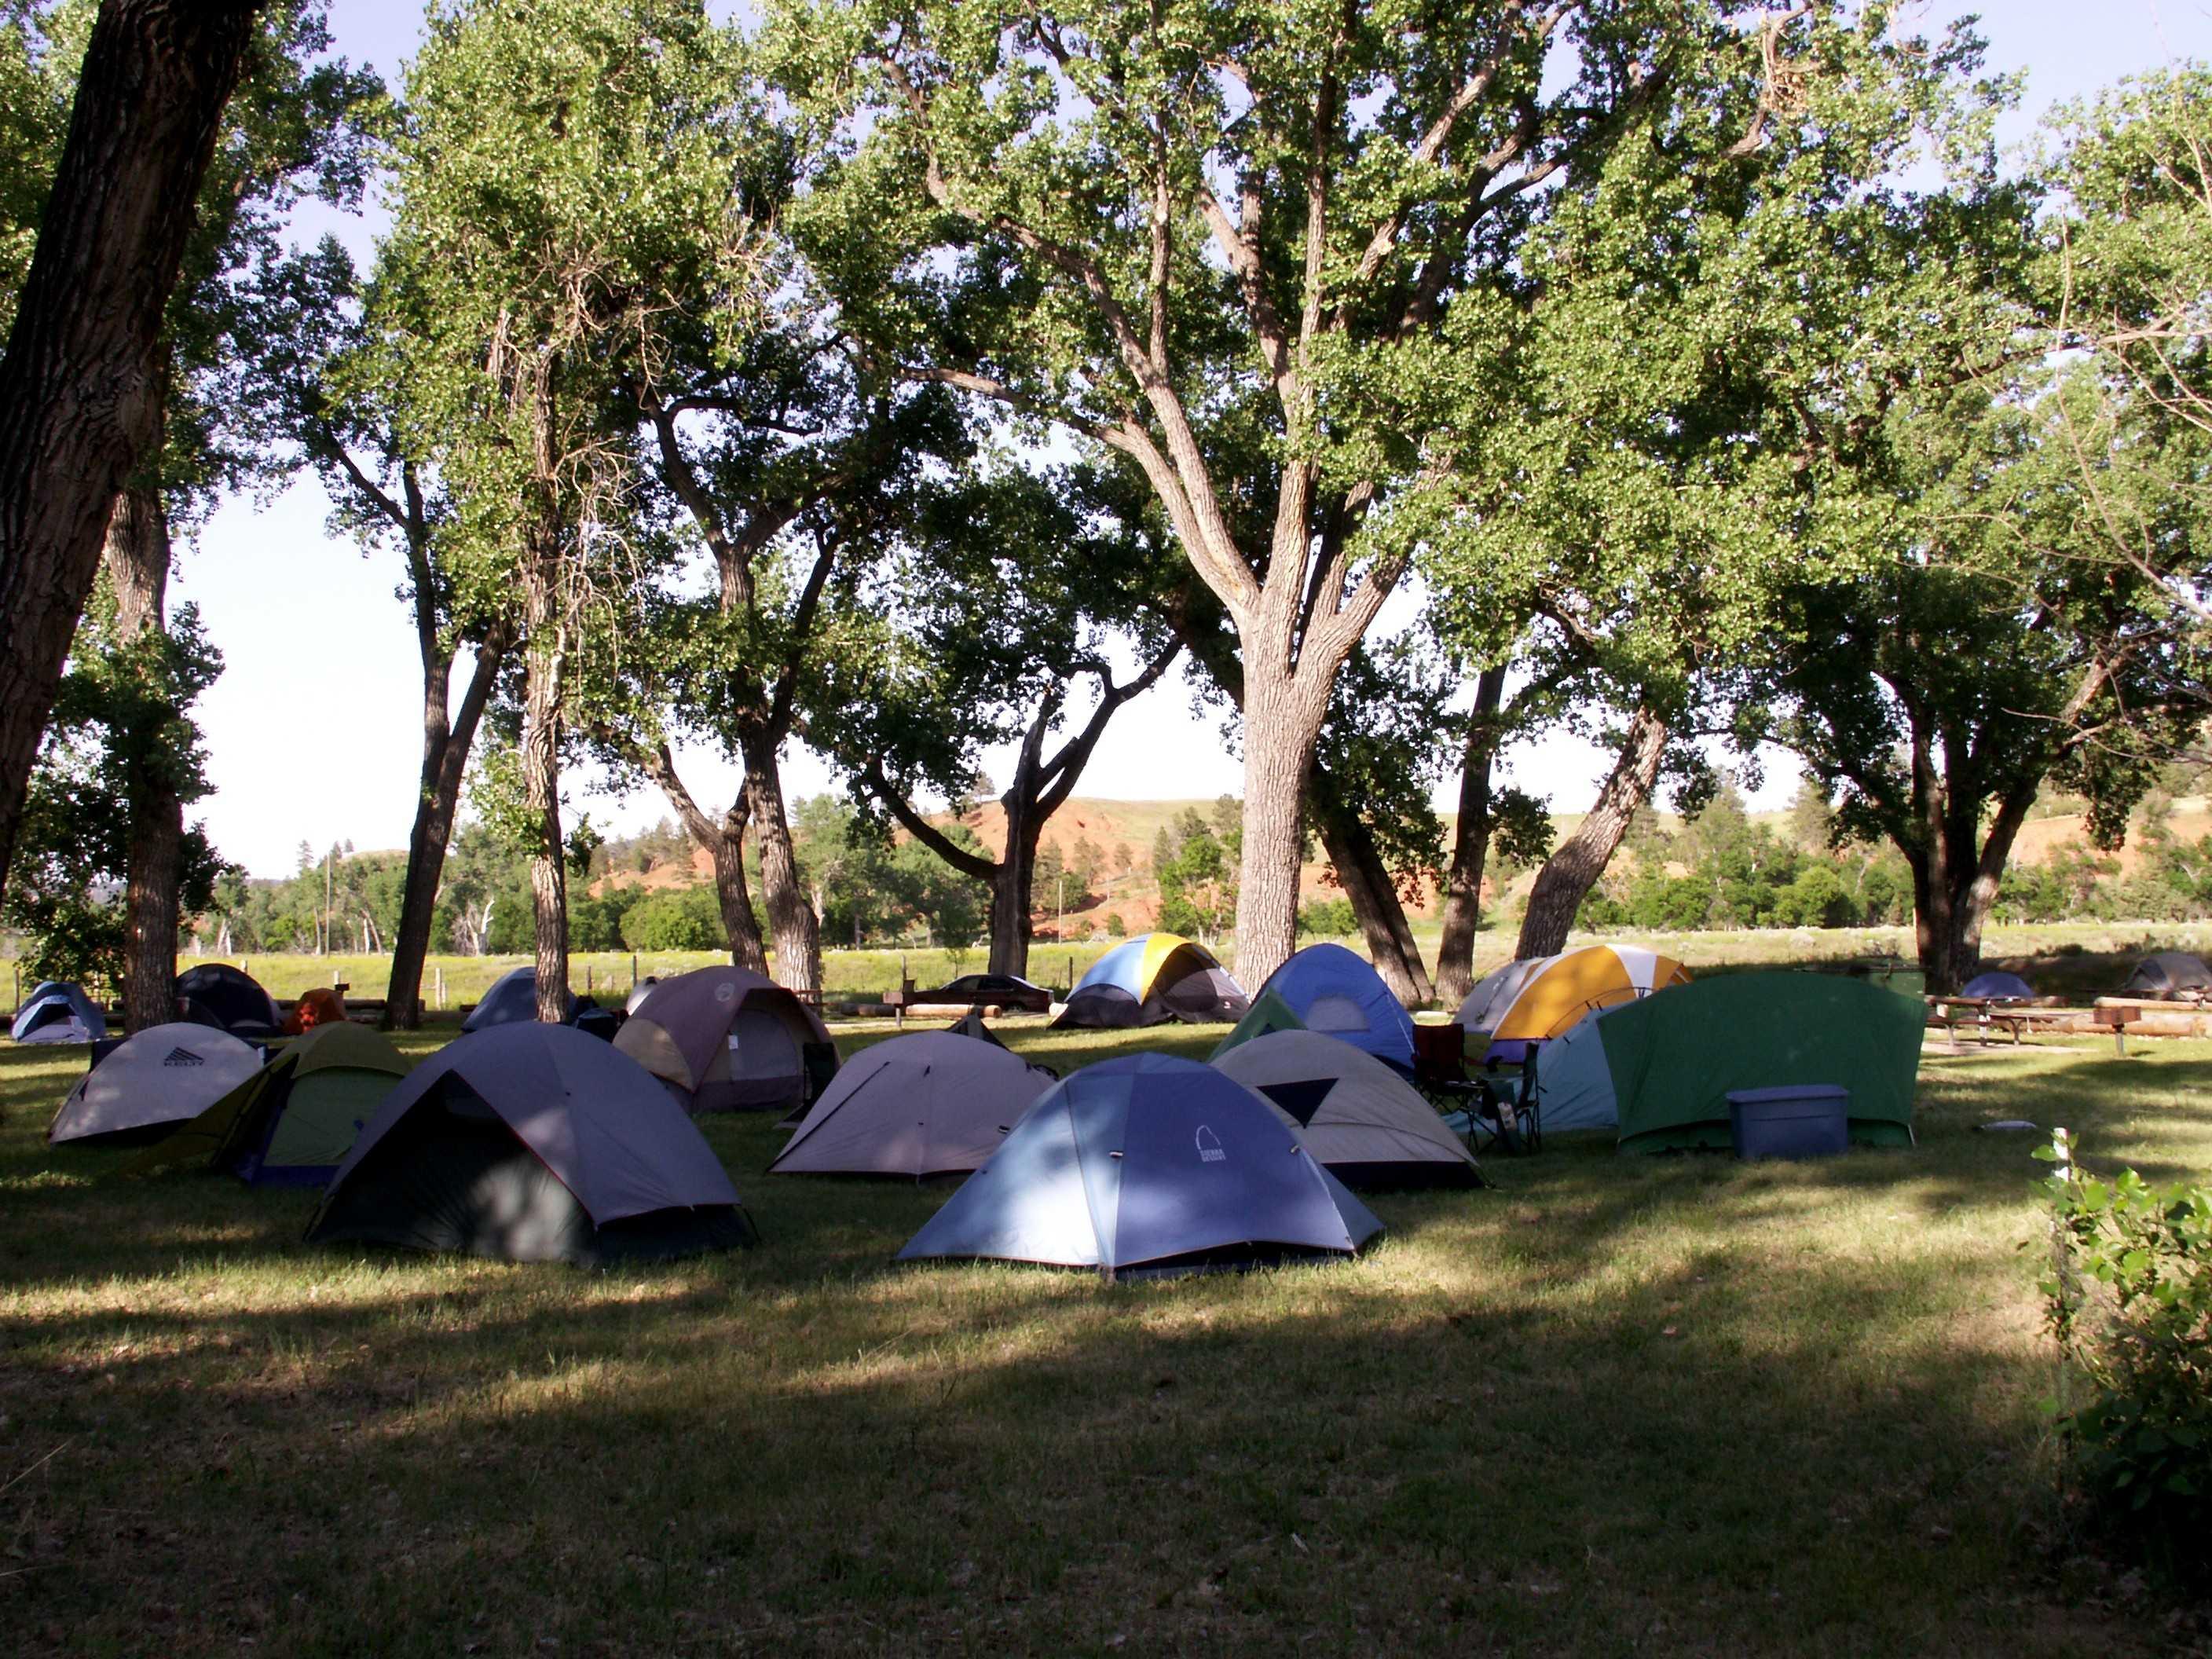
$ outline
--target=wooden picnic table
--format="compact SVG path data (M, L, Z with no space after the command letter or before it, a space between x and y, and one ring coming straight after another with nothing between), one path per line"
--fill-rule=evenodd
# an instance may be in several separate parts
M1976 1030L1985 1047L1992 1026L2008 1030L2016 1047L2022 1042L2025 1032L2074 1030L2092 1017L2092 1011L2006 1000L1929 994L1924 1000L1929 1007L1928 1024L1945 1030L1954 1048L1958 1044L1958 1029L1962 1024Z

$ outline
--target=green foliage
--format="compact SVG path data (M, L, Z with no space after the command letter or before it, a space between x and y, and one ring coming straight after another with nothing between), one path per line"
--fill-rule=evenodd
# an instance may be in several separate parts
M1298 912L1297 930L1300 936L1323 939L1339 939L1351 936L1356 930L1357 924L1349 898L1313 900L1302 904Z
M2060 1431L2076 1454L2081 1477L2107 1516L2135 1534L2164 1566L2200 1577L2207 1569L2202 1542L2212 1517L2212 1188L2177 1186L2155 1191L2131 1169L2106 1182L2081 1170L2071 1137L2063 1127L2036 1156L2057 1166L2044 1184L2052 1222L2052 1261L2041 1282L2047 1325L2088 1395L2060 1413Z
M1109 939L1121 939L1127 937L1127 925L1120 912L1108 912L1103 918L1104 930Z
M1211 945L1236 924L1239 878L1237 858L1242 830L1232 828L1224 835L1217 835L1216 828L1227 817L1218 804L1212 822L1194 808L1188 809L1167 835L1175 846L1171 856L1156 872L1161 895L1158 924L1164 930L1194 938Z
M620 916L620 942L632 951L653 951L717 949L726 943L722 921L712 886L702 884L654 894L636 903Z

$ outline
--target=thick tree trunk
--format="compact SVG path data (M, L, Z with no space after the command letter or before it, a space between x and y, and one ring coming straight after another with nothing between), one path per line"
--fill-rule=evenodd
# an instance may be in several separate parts
M133 763L126 785L129 810L123 1000L125 1031L133 1033L174 1018L175 956L180 919L179 888L184 811L175 783L162 763L162 726L179 718L179 711L167 706L143 709L147 729L116 734ZM119 494L113 504L106 536L106 561L116 599L116 641L123 647L165 630L165 597L172 554L165 510L158 489L136 486Z
M1012 787L1000 797L1006 817L1006 842L1004 855L991 872L990 943L988 972L1025 978L1032 935L1030 915L1036 853L1044 818L1036 811L1036 776L1033 753L1026 749Z
M739 744L744 762L746 794L761 852L763 896L775 953L775 978L786 988L810 995L818 994L821 985L821 952L818 921L801 882L781 790L777 742L768 734L746 732Z
M1480 676L1465 747L1453 848L1443 892L1436 991L1445 1007L1456 1007L1472 991L1474 949L1480 917L1481 893L1490 841L1493 763L1498 738L1496 718L1502 699L1507 669L1502 665L1485 670Z
M716 821L699 805L677 771L671 750L665 743L639 757L644 769L661 790L696 844L708 853L713 863L719 908L733 965L766 975L769 969L744 863L744 839L749 816L748 794L743 787L729 811Z
M1317 759L1310 772L1308 792L1319 835L1358 923L1373 965L1392 993L1410 1008L1427 1006L1436 994L1393 880L1366 823L1342 797L1335 780Z
M568 973L564 851L560 809L558 754L563 665L557 631L544 621L544 606L533 599L532 638L528 656L522 747L526 799L535 831L530 861L538 1020L558 1024L565 1020Z
M425 662L422 754L418 798L410 842L399 921L392 939L392 957L382 1025L385 1030L414 1030L418 1026L421 985L453 821L464 787L474 735L505 655L503 647L495 641L481 646L459 712L448 716L451 657L440 654Z
M1257 642L1248 644L1243 679L1244 793L1235 971L1241 982L1255 988L1294 952L1303 838L1300 807L1327 704L1330 679L1310 665L1299 674L1256 670L1251 654Z
M1630 826L1635 812L1650 799L1668 737L1666 723L1648 707L1640 706L1632 716L1618 758L1588 815L1546 862L1532 890L1516 949L1516 960L1547 957L1563 951L1581 902L1603 872Z
M117 493L157 438L161 411L157 359L162 319L193 219L193 204L252 30L258 0L105 0L88 39L66 141L0 372L0 873L13 854L27 780L72 635L99 562L107 520Z
M1982 834L1977 819L1944 811L1948 792L1940 788L1931 793L1933 829L1924 844L1902 847L1914 882L1916 952L1929 994L1954 994L1980 971L1982 936L2020 829L2034 799L2034 789L2026 787L2002 802L1978 848L1974 842Z

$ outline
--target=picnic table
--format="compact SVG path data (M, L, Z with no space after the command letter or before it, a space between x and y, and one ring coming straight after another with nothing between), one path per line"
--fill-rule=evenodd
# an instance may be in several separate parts
M1928 1024L1945 1030L1954 1048L1959 1046L1958 1029L1963 1024L1975 1030L1986 1047L1992 1027L2008 1031L2016 1047L2021 1043L2025 1034L2076 1028L2087 1017L2082 1010L2006 1000L1931 994L1924 999L1929 1007Z

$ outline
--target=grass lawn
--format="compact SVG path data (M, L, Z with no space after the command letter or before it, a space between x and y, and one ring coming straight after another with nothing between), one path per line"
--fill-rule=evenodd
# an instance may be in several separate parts
M120 1178L118 1152L48 1152L41 1132L82 1055L0 1048L0 1628L9 1652L338 1655L996 1651L2134 1654L2171 1648L2166 1610L2061 1551L2039 1404L2054 1382L2035 1303L2032 1137L1972 1133L1977 1121L2018 1115L2076 1128L2091 1161L2171 1179L2212 1167L2212 1042L2148 1042L2125 1061L2091 1042L1927 1056L1916 1150L1800 1167L1627 1159L1560 1138L1538 1159L1492 1161L1497 1192L1376 1197L1389 1236L1353 1264L1112 1287L1079 1273L892 1266L889 1259L947 1189L763 1176L779 1138L763 1118L707 1124L764 1235L755 1250L616 1273L304 1249L311 1198L202 1175ZM1009 1021L1014 1047L1062 1067L1142 1045L1202 1055L1214 1032L1073 1036Z

